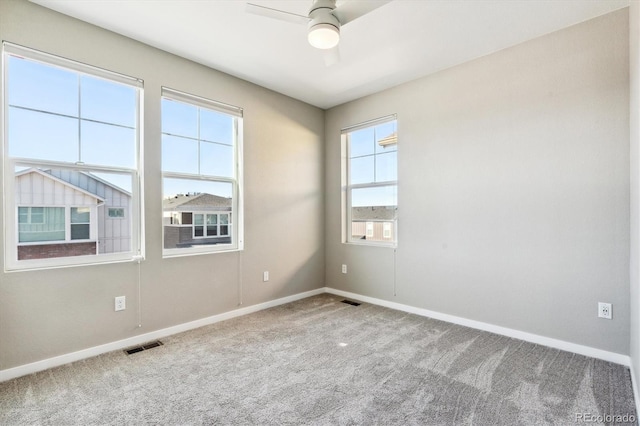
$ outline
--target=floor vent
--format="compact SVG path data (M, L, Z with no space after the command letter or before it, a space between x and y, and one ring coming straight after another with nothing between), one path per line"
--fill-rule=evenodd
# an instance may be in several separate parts
M342 303L348 304L354 306L360 306L360 303L348 300L343 300Z
M131 348L124 350L124 352L128 355L129 355L157 347L163 345L163 344L160 340L148 343L147 343L140 346Z

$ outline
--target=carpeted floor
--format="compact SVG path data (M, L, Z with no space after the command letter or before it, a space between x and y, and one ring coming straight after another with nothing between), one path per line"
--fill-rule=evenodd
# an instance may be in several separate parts
M584 419L605 415L636 416L629 370L622 366L452 324L371 305L349 306L336 296L325 294L162 339L165 345L131 355L114 352L0 384L0 425L49 424L53 425L134 424L214 424L429 425L503 425L581 424Z

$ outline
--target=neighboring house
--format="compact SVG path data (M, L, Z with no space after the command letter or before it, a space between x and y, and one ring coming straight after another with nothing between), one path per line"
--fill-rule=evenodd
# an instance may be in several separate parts
M231 242L232 211L232 199L205 193L180 194L163 200L164 249L188 247L196 245L219 244L227 244Z
M352 234L352 239L360 239L372 241L394 241L395 235L397 208L396 206L367 206L365 207L353 207L351 212Z
M90 173L60 170L43 170L31 168L17 173L15 182L18 229L18 260L101 254L127 251L131 251L130 216L131 194L124 190Z

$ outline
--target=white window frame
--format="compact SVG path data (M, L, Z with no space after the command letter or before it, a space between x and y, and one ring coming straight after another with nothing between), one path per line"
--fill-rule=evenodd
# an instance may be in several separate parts
M4 195L5 272L45 269L142 260L144 256L143 175L142 130L143 81L142 80L7 42L2 42L2 63L3 99L0 104L3 127ZM8 116L9 106L6 88L9 75L7 63L9 56L15 56L88 76L126 85L136 89L135 168L117 167L26 158L9 158L8 135ZM41 206L45 207L65 207L65 241L18 243L18 207L15 201L15 171L17 167L49 168L82 172L100 172L130 175L132 183L131 206L131 248L129 252L23 260L17 260L18 245L69 244L96 241L97 249L97 205L91 208L90 240L70 240L70 207L88 207L75 205L65 206ZM42 207L40 206L22 206L20 207Z
M243 112L242 108L190 94L162 86L162 99L180 102L193 106L214 111L232 116L234 120L234 178L210 175L162 171L163 191L164 195L164 182L165 178L228 183L232 185L232 206L231 211L223 212L235 217L236 221L232 227L229 219L230 234L223 237L231 237L231 244L216 244L197 246L185 248L164 248L164 222L162 226L162 237L163 257L176 257L234 251L240 251L244 249L243 204ZM193 239L222 237L220 235L207 237L195 237L195 215L203 212L192 211L192 225L181 224L180 226L192 226ZM162 202L160 208L162 218L164 216ZM205 235L206 233L206 215L205 217Z
M398 190L398 180L378 182L355 184L350 184L350 144L348 136L352 132L376 126L393 121L397 121L397 114L387 116L375 119L341 129L342 185L342 218L343 222L342 231L342 242L345 244L364 245L397 248L398 222L397 218L393 221L394 231L394 238L387 241L375 241L354 239L352 236L352 192L355 189L372 188L380 188L394 186ZM373 236L374 232L369 235L369 222L374 223L371 221L365 221L365 236ZM396 209L398 201L396 195Z

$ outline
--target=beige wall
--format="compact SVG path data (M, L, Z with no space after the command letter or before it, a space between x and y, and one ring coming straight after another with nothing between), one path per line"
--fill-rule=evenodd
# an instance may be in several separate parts
M335 288L623 354L629 354L629 118L628 9L624 9L327 111L326 121L326 284ZM395 277L393 249L341 244L340 128L395 113L398 117L399 189L397 268ZM598 301L613 303L613 321L596 318ZM348 275L341 274L342 263L348 264Z
M141 296L138 300L138 267L135 263L70 268L33 272L0 273L0 370L103 344L236 309L241 297L245 307L324 286L323 180L324 112L319 109L101 29L56 13L23 0L1 0L0 5L0 39L144 79L144 120L146 235L147 258L140 266ZM162 259L162 222L160 166L160 86L166 86L244 108L245 207L245 252ZM113 312L114 296L127 295L127 311ZM142 327L138 328L137 306L141 302ZM270 270L270 282L263 283L261 273Z

